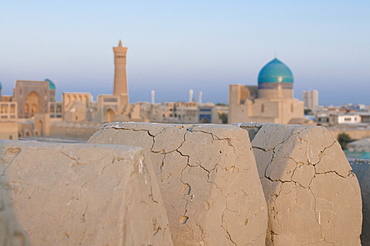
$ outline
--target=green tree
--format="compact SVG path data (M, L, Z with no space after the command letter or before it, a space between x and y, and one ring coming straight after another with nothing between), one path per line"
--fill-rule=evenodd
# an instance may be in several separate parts
M222 121L222 124L227 124L228 122L228 114L226 113L219 113L219 119L223 120Z
M343 150L347 149L347 144L350 142L354 141L356 139L351 139L351 138L348 134L344 132L339 134L337 139Z
M311 115L312 114L312 110L310 109L304 109L304 115Z

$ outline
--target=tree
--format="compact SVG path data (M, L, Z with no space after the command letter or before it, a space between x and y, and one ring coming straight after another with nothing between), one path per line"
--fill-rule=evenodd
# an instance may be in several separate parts
M312 110L310 109L304 109L304 115L311 115L312 114Z
M227 124L228 122L228 114L226 113L219 113L219 117L222 121L222 124Z
M351 138L348 134L344 132L339 134L337 139L343 150L347 149L347 144L350 142L354 141L356 139L351 139Z

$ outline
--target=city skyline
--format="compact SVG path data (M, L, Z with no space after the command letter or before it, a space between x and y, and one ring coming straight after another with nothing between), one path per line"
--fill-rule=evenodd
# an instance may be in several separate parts
M123 2L109 1L104 3L79 1L50 2L38 0L31 2L9 2L4 6L0 19L4 36L0 41L0 52L2 56L0 71L3 94L11 95L15 80L41 80L48 78L56 83L58 100L62 92L90 92L95 98L99 94L111 94L114 74L112 47L117 46L119 39L127 49L127 70L130 102L151 101L151 91L156 90L156 102L175 101L188 101L188 91L192 89L197 100L198 91L203 91L203 102L228 103L228 84L257 85L257 77L262 67L276 56L293 71L295 98L301 99L301 92L314 89L319 91L319 104L324 106L352 103L370 104L367 92L370 87L370 48L367 44L370 36L366 29L370 19L367 13L370 8L370 3L366 1L349 2L345 1L311 1L307 3L266 1L260 2L240 1L222 2L204 1L200 3L193 1L181 2L167 1L153 2L147 1Z

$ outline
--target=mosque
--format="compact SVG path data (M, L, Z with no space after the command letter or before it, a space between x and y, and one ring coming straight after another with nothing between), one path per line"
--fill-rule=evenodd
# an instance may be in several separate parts
M96 102L90 93L66 92L62 93L62 102L56 102L56 85L49 78L42 81L16 80L12 95L2 95L2 86L0 82L0 139L15 139L33 136L50 136L86 139L99 129L102 123L118 121L173 123L221 123L219 115L220 109L212 103L202 103L200 91L198 103L193 99L193 90L189 90L189 102L175 102L155 103L154 96L156 92L152 91L152 102L138 102L130 104L129 98L126 69L128 48L119 41L118 47L113 47L114 57L114 78L113 93L109 95L98 95ZM293 76L291 70L283 63L275 58L263 67L258 76L258 86L246 86L238 84L230 84L229 91L228 123L251 122L289 124L310 124L304 117L304 103L293 98Z
M93 101L93 97L90 93L66 92L62 93L62 102L56 102L56 85L49 78L42 81L16 80L12 95L2 95L2 86L0 82L0 139L15 139L34 136L49 136L86 139L99 129L102 123L115 121L124 122L130 121L135 122L193 123L221 123L215 105L209 103L195 102L191 94L189 102L177 102L155 103L154 98L154 90L152 96L152 103L144 102L129 103L129 97L126 68L128 47L123 47L120 40L118 46L113 48L114 56L114 76L113 93L109 95L97 95L97 101Z
M238 84L233 84L229 86L229 102L228 123L250 122L267 123L292 124L310 124L304 117L304 103L294 98L293 97L293 83L294 85L293 75L290 69L282 62L276 58L275 58L264 66L261 70L258 76L258 86L246 86Z

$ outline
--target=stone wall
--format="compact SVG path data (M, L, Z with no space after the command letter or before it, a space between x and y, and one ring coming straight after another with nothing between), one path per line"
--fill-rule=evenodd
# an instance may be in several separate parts
M15 121L0 121L0 128L1 130L0 135L0 139L9 140L7 139L13 140L17 140L18 138L18 123Z
M370 137L370 129L366 128L362 129L358 129L357 127L347 127L339 126L336 126L332 127L327 127L327 128L332 134L335 139L338 139L338 135L342 133L346 133L347 134L353 139L357 139L357 140L365 138Z
M11 205L15 215L28 234L32 245L172 245L167 217L153 168L149 160L142 149L134 147L107 145L73 144L47 144L32 142L8 141L0 141L0 180L1 188L0 205L3 203ZM8 221L0 220L0 228L9 227ZM19 233L17 239L21 240L26 237ZM14 237L11 230L6 237ZM0 208L0 217L3 214ZM1 245L14 245L10 243Z
M360 245L361 224L362 220L360 188L356 176L351 172L351 168L339 144L332 136L329 131L322 127L315 127L269 124L242 124L241 127L247 129L250 133L254 153L268 207L269 221L266 245Z
M50 127L50 136L54 137L69 138L82 139L86 140L97 131L100 129L100 124L94 123L89 123L69 122L54 122Z
M93 143L136 145L145 149L153 162L163 197L170 224L174 245L264 245L266 232L267 218L266 207L260 182L247 131L234 126L210 125L174 125L139 123L108 123L100 131L94 134L88 142Z
M362 213L360 185L338 143L326 128L288 125L266 124L214 125L185 125L137 123L110 123L102 126L86 144L46 144L16 141L0 141L0 245L36 245L173 245L360 245ZM367 170L362 167L354 170L359 176L364 204L364 232L368 232L368 193ZM368 244L367 234L362 233L363 246Z

